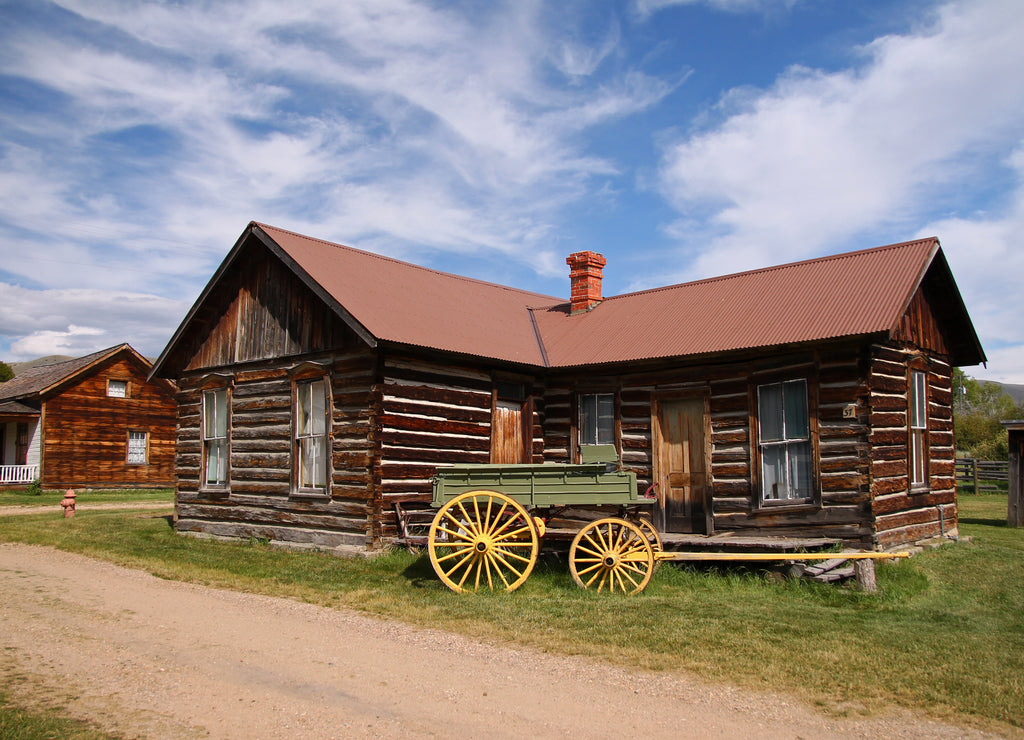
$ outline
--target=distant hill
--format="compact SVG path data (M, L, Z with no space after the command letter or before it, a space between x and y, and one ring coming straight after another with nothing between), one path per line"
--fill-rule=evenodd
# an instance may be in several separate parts
M1000 384L1003 388L1014 400L1017 404L1024 403L1024 385L1014 384Z
M70 356L58 355L51 355L23 362L16 363L12 362L7 363L16 376L29 369L37 366L53 364L69 360L76 359Z

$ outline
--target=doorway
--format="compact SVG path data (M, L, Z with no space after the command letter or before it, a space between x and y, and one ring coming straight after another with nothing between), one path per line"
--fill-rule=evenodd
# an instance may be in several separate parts
M709 455L707 427L708 417L706 393L689 396L656 397L653 403L652 424L653 474L657 489L657 502L654 513L656 526L663 532L711 534L712 528L708 483Z
M532 405L523 385L518 383L498 382L496 385L492 409L490 462L497 464L517 464L531 462L532 440L527 423L532 417Z

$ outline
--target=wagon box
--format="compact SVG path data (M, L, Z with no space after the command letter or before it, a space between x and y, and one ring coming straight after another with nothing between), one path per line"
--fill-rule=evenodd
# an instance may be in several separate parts
M639 504L647 501L638 495L636 474L630 471L609 470L605 463L585 464L509 464L505 465L485 464L462 465L438 470L433 480L433 507L439 508L458 495L472 491L484 490L503 493L527 509L541 509L554 507L592 505L622 505Z

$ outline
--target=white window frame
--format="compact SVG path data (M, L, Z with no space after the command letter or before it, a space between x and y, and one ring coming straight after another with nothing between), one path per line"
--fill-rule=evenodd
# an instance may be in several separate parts
M330 398L326 377L309 380L297 381L295 385L294 433L295 467L295 489L298 494L325 494L329 492L331 446L329 438L330 418Z
M129 381L124 379L108 379L106 395L111 398L129 398Z
M149 462L149 432L144 430L127 430L127 450L126 463L129 465L147 465Z
M200 487L204 489L227 489L230 472L229 458L230 406L228 388L218 388L204 391L202 395L201 433L203 442L202 478ZM211 472L215 473L211 479Z
M808 380L802 378L763 384L757 387L758 415L758 445L760 456L760 495L762 504L769 505L804 503L816 500L816 484L814 470L814 447L811 431L811 409ZM794 419L787 414L786 398L803 398L803 417ZM777 416L773 421L766 418L772 407L765 401L767 394L777 390L781 393ZM781 476L772 474L769 468L773 458L780 463ZM765 439L767 429L777 428L780 432L777 439ZM801 466L796 457L802 449L805 456L806 464ZM802 489L799 484L801 468L806 481Z
M910 375L908 393L909 461L909 472L911 488L926 488L929 484L928 457L928 386L927 373L919 370L911 370Z

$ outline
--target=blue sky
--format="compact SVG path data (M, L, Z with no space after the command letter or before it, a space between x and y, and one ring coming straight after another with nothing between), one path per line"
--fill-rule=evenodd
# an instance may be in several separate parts
M560 296L568 295L567 254L588 248L606 255L605 295L929 236L939 236L990 361L967 372L976 377L1024 384L1024 333L1020 296L1024 277L1024 11L1019 0L847 2L843 0L587 0L424 3L407 0L228 0L141 2L122 0L0 1L0 359L16 361L49 354L79 355L126 341L147 355L156 356L247 223L256 220L439 269Z

